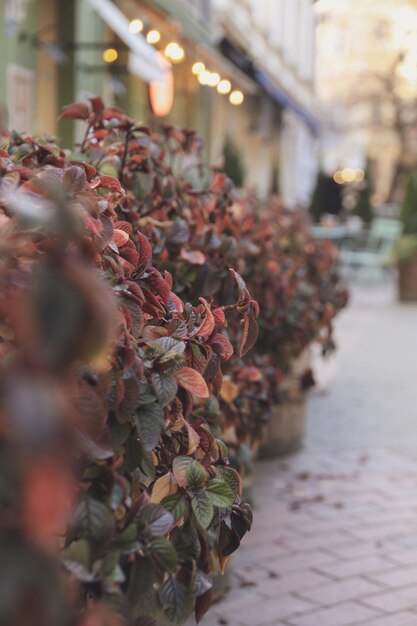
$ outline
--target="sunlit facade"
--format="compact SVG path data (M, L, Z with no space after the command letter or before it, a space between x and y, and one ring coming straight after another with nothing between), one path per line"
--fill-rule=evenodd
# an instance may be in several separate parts
M375 201L380 202L395 199L395 178L399 169L413 165L417 158L415 117L413 104L417 91L417 2L408 0L319 0L314 7L318 16L317 39L317 82L318 92L323 104L323 119L327 121L322 148L323 165L329 173L344 167L361 168L370 163L376 187Z
M213 156L219 154L221 138L228 131L241 149L246 161L248 184L264 193L269 191L274 168L278 172L279 189L287 206L305 205L308 201L317 171L316 109L314 89L315 73L315 17L311 0L246 0L242 1L212 0L213 18L215 22L216 36L225 38L248 56L253 62L255 68L264 74L276 90L275 95L282 99L280 103L258 85L247 94L245 104L233 111L227 110L224 101L214 101L213 123L214 135Z

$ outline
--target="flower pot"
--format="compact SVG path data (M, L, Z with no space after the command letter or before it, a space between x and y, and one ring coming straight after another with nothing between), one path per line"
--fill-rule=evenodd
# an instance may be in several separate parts
M271 417L265 429L264 439L259 448L258 455L259 458L271 458L285 455L296 451L300 449L303 442L305 430L305 394L303 393L299 399L288 399L282 403L273 407Z
M417 301L417 256L414 256L409 259L398 264L399 298L401 302L413 301Z
M303 442L305 429L306 393L300 390L300 379L302 375L310 366L310 350L306 349L294 362L290 374L283 383L280 390L282 401L272 407L271 416L265 427L263 439L258 452L258 458L271 458L285 455L296 451L301 448Z

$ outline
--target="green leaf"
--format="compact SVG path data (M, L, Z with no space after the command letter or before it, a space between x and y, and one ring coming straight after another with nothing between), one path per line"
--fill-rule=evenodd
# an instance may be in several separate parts
M193 457L180 455L174 459L173 464L173 473L177 483L181 487L187 487L188 485L186 474L187 467L194 461Z
M172 536L172 541L177 553L179 561L180 560L194 559L195 560L199 558L201 551L201 546L198 533L194 521L190 519L188 519L183 526L175 529Z
M208 528L213 518L214 512L214 508L212 503L210 499L205 492L201 492L194 495L191 501L192 509L196 519L201 527L204 529Z
M150 451L157 445L161 432L163 424L164 416L163 408L157 402L152 404L143 406L138 408L135 418L139 433L146 451Z
M155 588L160 583L160 572L157 571L156 565L150 557L142 557L138 556L134 562L129 580L129 584L127 592L127 596L135 611L135 617L138 613L142 617L148 616L153 617L159 617L162 611L157 592Z
M143 459L144 455L144 450L142 444L136 439L132 435L127 441L125 445L125 452L123 470L124 472L129 473L133 472L141 463Z
M202 465L196 460L192 460L192 462L188 464L185 471L187 483L189 488L193 490L200 490L205 484L207 479L207 475L206 471Z
M112 513L107 505L87 495L85 495L79 504L77 508L69 529L67 537L68 541L77 538L87 539L92 543L100 543L109 539L114 534L114 521Z
M233 491L229 485L223 480L219 479L212 479L208 484L206 488L206 492L213 505L217 507L223 508L228 507L232 505L235 499L235 495Z
M75 576L79 580L82 582L92 582L96 580L96 575L90 571L90 566L91 554L90 545L88 541L84 539L80 539L71 543L61 554L61 560L65 568Z
M171 337L162 337L155 340L148 342L149 347L150 347L156 352L160 353L161 355L158 362L166 362L172 359L179 357L185 352L186 344L182 341L177 340Z
M236 495L241 496L242 494L242 481L237 471L231 467L225 466L220 466L217 470L217 476L228 484Z
M116 549L120 550L124 554L131 554L136 552L142 548L143 544L138 541L138 529L136 524L132 523L121 533L115 537L112 546Z
M169 572L173 573L176 571L177 563L177 555L175 549L173 545L169 540L164 537L160 537L152 541L151 546L152 551L157 555L158 559L162 562L164 566Z
M157 537L164 535L170 531L174 522L173 516L160 504L148 503L141 508L138 517L138 522L144 526L149 528L152 536Z
M148 383L140 382L139 385L139 404L142 405L151 404L156 401L156 397L152 386Z
M159 592L160 600L163 606L166 617L175 624L182 624L191 614L194 607L194 600L191 594L174 576L170 576L164 583Z
M192 593L194 597L198 597L202 595L208 591L213 587L213 581L211 577L207 575L200 571L198 571L195 576L192 586Z
M182 493L177 493L166 496L161 502L162 506L172 514L175 523L185 517L189 509L188 502Z
M174 377L172 376L156 373L158 372L152 372L152 383L158 400L162 407L164 407L172 401L176 395L178 390L178 385Z

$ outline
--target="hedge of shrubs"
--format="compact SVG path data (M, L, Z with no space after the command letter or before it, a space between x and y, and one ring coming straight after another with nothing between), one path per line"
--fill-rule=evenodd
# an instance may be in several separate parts
M331 346L331 321L347 299L337 280L335 251L331 245L314 243L300 215L287 212L274 203L260 210L252 201L236 201L231 180L201 164L201 142L193 131L165 127L158 135L137 124L118 109L106 107L99 98L65 107L62 117L85 120L85 136L69 155L52 140L5 132L0 139L1 301L0 312L2 407L0 454L0 539L2 588L11 590L0 606L0 622L10 624L97 626L124 624L139 626L184 622L193 611L199 621L212 602L211 575L222 570L253 522L251 509L242 497L242 479L232 465L221 433L234 428L236 440L253 446L258 441L270 406L276 401L281 380L290 370L292 361L312 340L321 339L325 350Z

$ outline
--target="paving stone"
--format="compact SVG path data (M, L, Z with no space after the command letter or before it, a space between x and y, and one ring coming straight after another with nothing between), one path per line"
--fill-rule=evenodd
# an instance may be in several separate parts
M347 561L339 560L341 561L325 564L317 564L316 568L318 571L330 576L334 576L336 578L343 578L352 576L369 574L378 572L382 572L393 568L393 564L385 558L377 556L372 556L360 559L356 559Z
M328 608L312 611L303 615L291 617L287 622L293 626L352 626L356 624L364 622L378 616L378 612L356 603L350 602L341 604Z
M311 602L305 601L288 594L278 594L274 599L261 599L257 602L253 602L250 604L245 604L239 608L235 607L231 616L233 619L233 624L240 624L243 626L259 626L268 625L279 620L285 620L291 616L311 610L314 606ZM221 615L225 616L223 610ZM232 626L230 622L228 626Z
M407 612L395 613L397 614L378 618L375 620L367 621L365 626L416 626L417 620L417 613Z
M302 590L306 590L314 586L328 582L330 579L311 570L306 569L304 570L298 570L294 572L288 573L281 577L275 578L271 578L263 581L260 587L260 592L262 595L273 596L281 592L296 592Z
M369 576L370 580L379 583L388 587L404 587L408 585L415 584L417 587L417 564L416 567L407 568L403 567L387 571L386 573L374 574Z
M385 591L377 595L364 599L363 601L366 605L380 610L392 613L409 609L417 608L417 598L416 583L413 586L392 591ZM416 625L417 623L417 614L416 616Z
M272 570L281 575L298 569L302 569L312 567L325 567L325 565L336 567L339 563L335 561L333 557L324 551L315 550L310 552L301 552L293 556L274 559L268 559L268 565ZM326 574L325 570L322 571Z
M335 582L330 582L306 589L299 592L300 597L322 605L330 605L349 600L356 599L381 591L381 587L377 584L365 580L359 577L357 577Z

